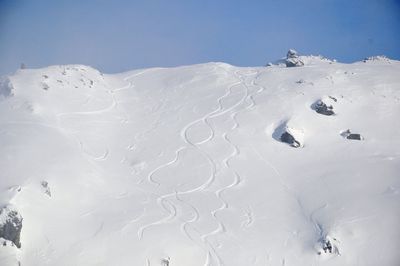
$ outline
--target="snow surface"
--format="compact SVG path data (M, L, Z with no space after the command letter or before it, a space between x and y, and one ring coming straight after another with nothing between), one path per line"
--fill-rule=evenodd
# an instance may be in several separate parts
M112 75L107 75L87 66L73 65L21 70L0 82L0 206L13 205L23 217L20 249L10 245L0 245L0 265L72 265L219 266L275 265L284 266L336 265L391 266L400 265L400 122L400 62L381 57L350 64L343 64L316 57L302 57L306 66L289 68L278 66L241 68L222 63L211 63L173 68L153 68ZM326 116L314 111L312 105L320 99L329 99L336 115ZM302 143L298 149L281 142L279 133L288 129ZM340 135L348 129L363 136L363 140L349 140ZM333 253L327 251L328 241Z

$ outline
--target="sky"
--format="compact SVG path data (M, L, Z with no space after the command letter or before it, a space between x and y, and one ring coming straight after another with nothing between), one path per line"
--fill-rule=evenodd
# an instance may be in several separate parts
M393 59L400 60L400 0L219 0L75 0L0 0L0 75L13 73L23 62L29 69L60 64L83 64L92 66L106 73L115 73L134 69L152 67L167 67L218 61L240 66L261 66L284 56L289 48L294 48L301 54L309 54L320 55L343 62L353 62L374 55L385 55Z

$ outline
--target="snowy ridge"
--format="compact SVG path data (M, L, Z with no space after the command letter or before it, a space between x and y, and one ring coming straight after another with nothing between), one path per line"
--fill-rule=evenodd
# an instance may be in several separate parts
M108 75L86 66L74 65L22 70L0 82L0 168L0 208L16 210L12 217L21 217L20 248L9 239L0 242L0 265L134 265L156 266L331 265L399 265L400 257L397 247L400 241L400 201L399 197L400 181L400 129L397 122L400 112L400 62L382 57L376 57L351 64L343 64L315 57L298 57L304 63L289 67L237 67L222 63L211 63L173 68L155 68ZM12 218L4 210L0 220L3 225ZM2 235L15 241L15 230Z

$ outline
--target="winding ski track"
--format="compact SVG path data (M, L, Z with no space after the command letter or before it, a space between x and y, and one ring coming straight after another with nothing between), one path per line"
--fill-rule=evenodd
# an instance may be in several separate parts
M158 165L147 174L147 183L154 187L145 190L148 195L153 195L156 203L165 215L159 218L141 225L137 230L137 236L139 240L143 239L146 232L153 227L179 221L181 233L203 250L206 255L205 266L220 266L225 265L223 260L218 253L218 248L210 239L220 234L225 234L227 230L224 221L220 219L218 214L229 208L231 204L223 197L226 192L239 186L243 179L238 172L233 169L230 163L234 158L240 155L240 147L232 141L230 135L241 126L236 118L241 112L250 111L256 106L254 95L265 90L262 86L257 90L251 91L250 87L257 87L254 77L259 76L259 71L243 73L239 70L230 70L220 67L235 78L234 82L227 86L224 94L216 99L217 107L211 111L185 125L179 133L184 145L176 150L172 158ZM164 169L176 164L185 159L181 153L188 149L193 149L207 161L210 172L208 177L198 186L181 191L176 190L170 191L162 186L162 180L156 178L157 173ZM222 159L222 165L232 177L232 182L217 189L210 189L217 177L217 163L204 144L211 142L216 136L216 130L210 121L224 115L234 123L228 131L222 132L221 137L229 146L232 150L226 158ZM200 219L202 215L195 204L183 199L183 196L211 191L221 203L219 207L211 211L211 216L215 220L216 228L208 232L200 232L195 225ZM121 124L129 122L129 117L124 109L120 108L116 94L134 87L133 78L150 71L146 70L123 78L128 84L120 88L106 90L110 97L110 106L96 110L81 112L61 113L57 115L60 119L69 115L96 115L112 111L117 109L122 116ZM199 140L192 139L189 131L199 124L205 125L209 133L203 138ZM86 150L82 141L78 140L82 151L94 161L105 161L110 153L107 148L102 155L95 156ZM146 207L142 214L129 221L121 230L126 231L128 226L139 223L146 215ZM186 206L191 213L189 218L183 220L183 213L179 213L181 209L178 205ZM246 226L252 225L253 219L250 214ZM233 93L233 89L238 86L241 88L240 93ZM236 99L228 104L223 102L227 99ZM253 77L249 85L248 77ZM128 150L132 150L132 144Z
M177 217L177 209L167 198L175 194L178 201L190 207L194 214L192 219L187 220L181 223L181 230L187 237L198 245L198 241L190 234L188 228L199 220L200 213L195 206L179 198L180 195L189 194L206 191L212 185L216 178L217 170L216 163L213 158L200 146L210 141L215 137L215 131L211 125L209 119L215 118L231 112L236 108L242 105L249 96L248 86L243 86L243 81L236 72L234 74L237 80L228 87L224 94L217 99L218 107L214 110L197 119L192 121L182 128L181 133L181 137L184 142L185 146L178 149L175 153L175 157L171 160L158 166L150 172L147 179L149 183L160 187L160 183L154 179L154 175L162 169L178 162L180 158L179 154L186 148L192 148L198 152L208 162L210 169L210 175L202 184L197 187L183 191L168 193L162 196L158 197L157 202L160 207L166 214L166 216L156 221L146 224L139 228L138 233L139 239L142 239L145 230L148 230L150 227L166 223ZM198 237L202 243L202 248L207 254L207 258L204 265L224 265L215 248L207 239L213 235L226 231L224 224L216 218L216 214L221 207L211 213L217 223L217 229L205 234L199 233ZM193 141L188 133L190 129L198 123L202 123L208 127L211 134L201 141ZM232 87L242 85L244 89L244 95L238 100L228 107L224 107L222 101L232 95ZM240 183L240 179L239 175L235 174L234 182L226 187L214 192L216 196L222 203L223 209L229 204L221 198L221 193L225 190Z

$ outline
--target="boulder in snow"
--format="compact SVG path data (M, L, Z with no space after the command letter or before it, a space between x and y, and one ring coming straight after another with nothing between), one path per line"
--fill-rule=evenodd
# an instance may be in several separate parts
M296 50L292 49L289 49L288 53L287 51L287 59L294 58L298 58L298 54Z
M319 100L312 105L312 109L316 111L318 113L323 115L330 116L335 114L333 110L333 106L332 105L328 105L324 102L321 100Z
M295 139L294 136L289 133L285 131L281 136L280 139L281 141L286 143L295 148L297 148L301 146L300 142Z
M295 67L304 66L304 62L298 58L289 58L291 59L286 59L285 63L286 65L286 67Z
M347 139L352 140L361 140L365 139L359 134L357 133L351 133L351 132L348 128L348 130L341 132L341 136Z
M300 59L296 51L292 49L290 49L287 53L287 57L285 61L286 67L293 67L304 66L304 62Z
M287 125L287 122L285 122L276 128L273 134L273 138L279 141L287 144L295 148L303 147L303 144L304 134L303 130L294 128Z

